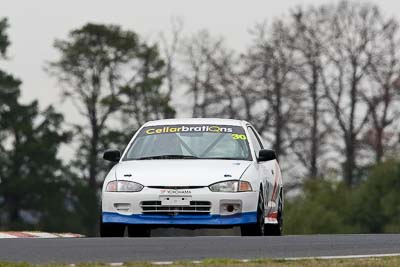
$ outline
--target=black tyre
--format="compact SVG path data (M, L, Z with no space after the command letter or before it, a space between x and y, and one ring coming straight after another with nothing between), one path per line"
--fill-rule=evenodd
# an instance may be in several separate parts
M124 224L110 223L103 223L102 218L102 213L100 210L99 215L99 231L100 237L123 237L125 232L125 226Z
M254 224L246 224L241 226L241 235L244 236L262 236L264 235L265 215L264 202L262 194L260 189L260 193L258 201L257 214L257 222Z
M151 235L151 230L149 227L142 225L128 225L128 236L131 237L150 237Z
M282 199L281 197L278 206L278 211L277 218L278 224L265 224L265 231L264 229L265 235L272 236L281 236L283 232L283 210Z
M125 226L124 224L110 223L102 223L100 220L100 236L103 237L123 237L124 235L125 230Z

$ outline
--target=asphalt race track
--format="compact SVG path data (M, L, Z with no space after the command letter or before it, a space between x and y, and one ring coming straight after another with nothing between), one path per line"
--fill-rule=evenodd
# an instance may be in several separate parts
M243 237L233 236L229 237L219 236L189 237L122 238L78 238L30 239L0 239L0 261L21 261L33 263L45 263L52 262L73 263L93 261L100 262L154 261L199 260L206 258L230 258L241 259L274 258L306 257L385 254L400 253L400 235L389 234L385 235L322 235L300 236L266 237Z

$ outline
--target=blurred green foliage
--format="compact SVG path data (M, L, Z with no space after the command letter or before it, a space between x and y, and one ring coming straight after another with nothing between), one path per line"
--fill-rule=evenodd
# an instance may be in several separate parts
M71 133L65 129L64 117L51 106L41 110L37 101L33 101L29 103L20 103L20 89L21 81L0 68L0 205L0 230L6 229L19 230L33 230L46 229L50 231L64 231L68 229L80 231L83 229L80 217L77 212L81 199L76 193L80 185L80 181L72 175L67 166L63 163L58 154L60 145L70 142ZM6 58L6 52L9 45L6 32L8 26L5 20L0 20L0 59Z
M400 232L400 162L395 160L388 160L385 162L377 165L370 168L366 179L362 181L359 187L350 189L341 182L322 180L312 180L305 182L299 194L295 197L288 199L285 204L285 234L322 234L345 233L385 233Z

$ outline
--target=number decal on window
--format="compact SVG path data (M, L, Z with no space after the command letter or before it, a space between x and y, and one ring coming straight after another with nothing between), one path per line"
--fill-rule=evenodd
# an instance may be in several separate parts
M242 134L232 134L233 139L238 140L247 140L247 139L246 135Z

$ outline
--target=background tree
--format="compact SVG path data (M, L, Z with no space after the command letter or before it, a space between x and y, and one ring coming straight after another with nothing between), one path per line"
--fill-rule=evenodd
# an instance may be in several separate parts
M356 183L357 171L357 160L360 155L360 138L369 118L366 105L361 96L361 92L366 89L367 77L367 71L371 64L373 52L376 48L376 39L378 35L381 16L377 8L368 4L355 3L343 1L336 6L329 7L330 11L327 16L331 25L331 30L329 33L330 42L327 51L328 62L324 63L327 66L323 75L323 80L326 92L326 96L329 101L339 130L339 134L343 141L344 152L343 167L343 178L350 187Z
M122 30L119 26L111 25L105 25L87 24L81 28L70 32L68 40L57 40L54 45L60 54L59 59L53 62L48 66L50 73L54 75L63 87L65 97L72 101L78 111L86 120L88 127L81 125L76 125L76 134L79 140L79 146L77 154L78 160L74 164L93 191L97 190L99 186L98 181L100 172L102 168L98 155L101 148L107 146L104 142L107 135L106 131L111 115L117 111L121 104L119 97L120 87L126 84L129 77L123 74L131 67L132 62L136 57L139 44L138 37L134 32Z
M183 19L179 17L173 17L171 20L171 29L169 32L160 34L160 38L162 57L165 62L165 77L167 84L167 97L171 99L174 93L176 93L179 88L180 83L179 78L181 74L179 68L179 55L182 38L182 33L184 25Z
M253 30L254 39L253 44L249 50L248 59L250 65L246 68L250 69L249 75L254 79L257 92L259 92L259 99L263 100L262 113L262 119L256 120L262 122L257 127L271 146L276 152L278 157L282 158L286 156L293 141L301 136L295 134L294 128L299 118L299 105L301 101L302 92L294 85L293 67L294 57L293 49L288 46L289 37L288 33L290 30L284 22L280 20L276 20L270 26L266 23L258 24ZM286 168L291 166L285 166Z
M78 201L73 197L73 178L68 174L68 170L61 160L58 155L60 145L69 141L71 135L63 129L63 116L55 111L53 107L49 107L43 111L39 110L37 100L27 104L21 104L19 100L20 94L19 86L22 82L0 69L0 175L1 179L0 190L0 224L2 229L25 230L30 229L34 230L73 231L83 231L82 225L76 212L76 205ZM8 25L4 18L0 23L0 57L5 58L7 49L10 44L6 32Z
M99 153L112 143L121 143L136 130L138 126L151 119L174 117L174 110L169 104L170 99L168 94L161 92L165 75L164 62L160 58L157 46L144 43L140 41L135 32L122 30L119 26L111 25L88 24L71 32L68 40L59 40L55 41L55 48L60 52L60 58L49 65L48 69L59 81L63 85L64 96L72 101L78 111L86 120L90 127L86 128L81 125L76 125L80 146L77 157L79 161L75 163L83 173L83 177L94 191L98 188L104 166L99 161ZM122 116L122 123L109 124L117 118L112 115ZM124 129L121 125L130 125Z
M187 38L183 42L182 49L183 65L185 70L182 75L182 85L185 91L186 95L193 99L190 103L191 117L224 117L224 111L226 107L225 99L229 98L230 94L229 92L231 88L225 88L221 91L220 83L221 81L221 69L216 69L220 63L224 60L226 47L222 38L212 36L207 30L203 30Z
M165 90L163 81L166 75L165 71L165 63L160 57L157 45L149 46L146 44L141 44L137 50L135 62L137 62L134 68L132 78L125 86L121 87L121 94L123 105L122 107L123 119L129 126L127 130L129 140L134 130L138 129L142 125L148 121L169 118L175 117L175 109L170 105L172 89L169 87ZM171 70L167 68L167 75L168 73Z
M347 186L342 182L335 182L327 180L317 179L307 180L301 186L303 193L287 200L285 204L285 234L314 234L319 233L324 234L353 233L359 233L360 231L357 224L351 223L354 210L352 204L354 199Z
M8 27L8 23L6 18L2 18L0 21L0 53L2 57L5 57L7 49L10 44L10 42L7 34L6 31Z
M398 178L400 174L400 161L391 159L384 162L374 165L371 169L364 182L358 187L350 189L344 181L320 180L322 179L306 181L302 186L303 194L297 196L288 200L285 205L285 234L318 234L325 233L329 234L336 233L398 233L400 230L399 226L400 218L398 210L400 206L400 198L398 192L400 185Z
M375 165L372 169L368 177L355 194L356 197L353 203L354 208L353 219L353 224L358 225L362 233L389 233L400 232L400 218L399 214L400 198L398 191L400 187L399 179L400 175L400 162L392 159L385 162Z
M299 7L292 12L287 20L290 38L289 36L288 44L294 55L293 70L296 77L296 85L298 90L302 92L303 98L300 109L302 118L298 127L305 129L295 133L303 137L293 140L291 149L296 155L300 163L302 163L307 170L307 176L312 179L322 176L324 172L323 168L326 163L327 145L327 138L332 129L327 121L326 99L321 80L321 74L324 68L324 56L329 39L327 35L330 26L326 15L327 11L326 7L317 8L313 7L306 9Z
M130 78L124 74L132 67L132 62L135 58L139 44L138 37L134 32L122 30L119 26L111 25L98 25L89 23L78 29L71 31L67 40L56 40L54 46L60 54L58 59L48 65L48 71L57 78L63 89L64 97L72 102L78 112L85 120L85 124L74 124L74 134L76 138L77 148L75 156L71 163L77 176L85 181L87 193L83 195L85 199L82 203L81 214L84 214L86 227L91 235L97 234L96 227L98 216L98 191L101 181L108 166L100 160L100 152L114 142L118 144L118 140L124 140L124 134L117 130L109 128L111 116L119 110L121 104L120 97L120 88L125 85Z
M9 112L2 114L2 133L8 135L2 144L5 155L1 172L2 182L0 192L4 199L0 205L3 217L2 224L13 229L32 229L36 230L45 229L59 231L63 229L82 230L79 220L74 212L77 203L72 194L73 179L58 156L60 145L69 141L70 135L62 129L63 125L63 116L50 107L42 112L38 111L38 105L37 101L27 104L20 104L17 100L9 106Z
M368 130L364 140L367 145L370 145L374 153L375 162L380 163L387 152L392 150L398 140L398 136L394 133L400 129L394 125L399 122L400 112L400 91L398 85L400 70L400 56L399 51L400 47L399 38L399 26L398 22L391 18L388 19L381 17L378 26L378 36L375 41L375 48L371 57L371 63L368 69L369 85L368 90L362 91L362 96L368 107L370 115Z

